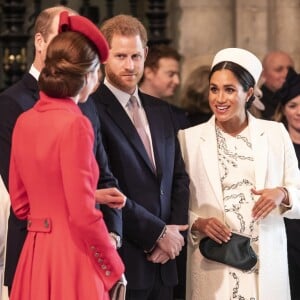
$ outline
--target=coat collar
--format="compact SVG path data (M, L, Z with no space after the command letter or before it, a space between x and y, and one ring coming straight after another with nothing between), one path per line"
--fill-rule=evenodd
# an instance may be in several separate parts
M210 183L221 206L223 209L223 195L220 177L219 171L218 160L217 145L217 141L215 127L215 118L213 115L209 120L209 121L203 124L203 130L201 131L201 135L199 140L200 142L200 150L202 154L204 166Z
M213 115L210 120L203 124L200 139L200 150L202 154L204 164L210 183L214 190L216 196L223 208L223 195L219 172L217 145L215 126L215 118ZM264 128L261 122L248 113L248 123L254 159L254 163L255 181L256 189L260 189L264 187L266 175L267 165L268 147L267 140Z
M264 188L266 179L267 171L268 152L269 150L268 146L267 135L265 131L265 127L262 121L257 119L248 113L249 127L252 146L254 159L255 175L255 179L256 189L260 189Z
M65 110L76 113L81 114L83 114L78 106L72 99L68 98L61 98L63 99L53 98L48 96L44 93L40 91L40 98L34 106L34 108L38 111L60 110Z

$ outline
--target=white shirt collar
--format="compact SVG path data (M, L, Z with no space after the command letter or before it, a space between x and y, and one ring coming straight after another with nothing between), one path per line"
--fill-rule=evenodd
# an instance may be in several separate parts
M32 64L31 67L29 71L30 74L38 81L38 80L40 73Z
M131 95L117 88L110 83L108 81L106 77L104 80L104 83L114 95L118 100L120 103L124 108L127 106L129 99ZM136 88L134 93L132 95L136 97L137 100L139 105L141 105L141 104L138 93L138 88Z

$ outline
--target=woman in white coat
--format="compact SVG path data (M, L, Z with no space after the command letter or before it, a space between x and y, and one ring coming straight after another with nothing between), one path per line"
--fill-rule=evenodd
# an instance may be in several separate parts
M190 229L188 243L187 282L187 300L227 300L231 299L260 300L290 300L285 228L283 218L300 218L300 175L294 148L287 132L283 125L275 122L256 119L246 111L254 99L253 91L262 70L261 64L258 58L250 52L240 48L227 48L218 52L213 60L210 78L209 104L214 114L208 122L179 132L179 138L186 167L190 177L190 198L189 219ZM200 240L207 236L219 243L226 243L230 238L233 230L250 236L253 248L258 257L258 262L250 271L244 271L204 258L199 251Z

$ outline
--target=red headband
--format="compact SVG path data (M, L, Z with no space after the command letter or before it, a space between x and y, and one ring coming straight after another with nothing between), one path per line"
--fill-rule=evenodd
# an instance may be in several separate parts
M100 31L98 27L87 18L82 16L76 15L69 16L68 11L64 11L60 13L59 28L58 32L71 31L78 32L82 34L92 42L97 47L101 63L105 62L107 60L109 52L108 44L105 38Z

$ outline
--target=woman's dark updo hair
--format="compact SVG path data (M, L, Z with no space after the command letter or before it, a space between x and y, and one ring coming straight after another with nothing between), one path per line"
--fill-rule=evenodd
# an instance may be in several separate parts
M217 64L213 67L210 73L209 78L209 82L214 72L225 69L231 71L237 79L243 88L243 91L246 92L252 87L254 90L255 82L255 81L252 75L245 69L239 65L233 62L228 61L224 61ZM254 92L246 103L246 109L250 108L252 103L255 99L255 97Z
M50 97L59 98L73 97L78 94L85 83L85 75L92 71L94 71L99 63L99 58L97 50L94 44L81 33L74 32L68 31L70 32L63 32L54 37L48 47L44 66L39 77L39 89Z

